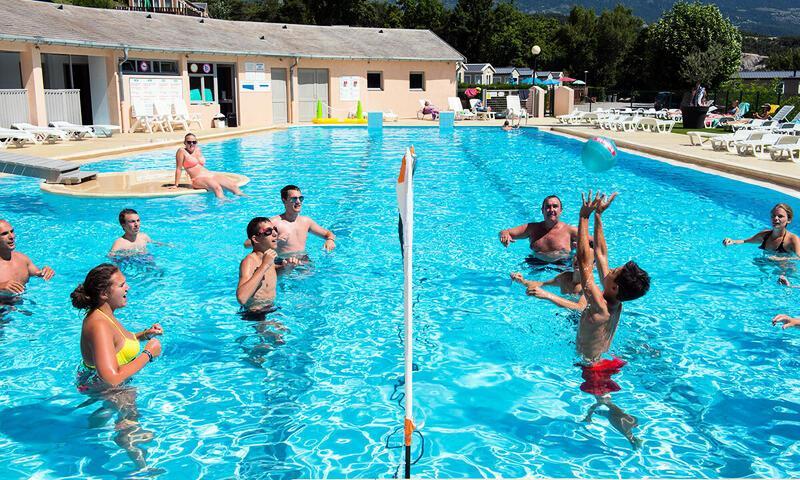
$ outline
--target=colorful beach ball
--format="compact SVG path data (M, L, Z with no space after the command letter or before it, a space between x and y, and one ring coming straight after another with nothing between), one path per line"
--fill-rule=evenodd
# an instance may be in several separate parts
M585 144L582 151L581 157L583 165L591 172L597 173L606 171L615 166L617 160L618 152L616 145L612 140L604 137L595 137L588 140Z

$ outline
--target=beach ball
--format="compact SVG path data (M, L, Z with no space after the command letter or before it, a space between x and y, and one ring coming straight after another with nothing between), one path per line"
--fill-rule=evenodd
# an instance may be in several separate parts
M583 165L591 172L597 173L606 171L612 168L616 163L618 152L615 143L610 139L602 137L595 137L588 140L585 144L582 151L581 158Z

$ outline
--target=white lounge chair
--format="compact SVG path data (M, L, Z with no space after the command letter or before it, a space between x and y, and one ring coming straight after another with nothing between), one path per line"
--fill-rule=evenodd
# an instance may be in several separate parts
M478 111L476 105L481 100L477 99L469 99L470 106L470 110L476 115L476 120L494 120L495 116L495 112L488 110L489 109Z
M11 124L12 129L16 129L32 133L36 138L36 143L40 144L45 142L54 143L60 140L67 141L71 138L68 133L62 130L48 127L41 127L33 125L29 123L21 122Z
M751 139L738 142L735 144L738 154L744 156L751 154L757 157L766 153L767 148L779 142L782 137L781 135L768 133L757 139Z
M462 107L461 100L457 97L448 97L448 108L454 112L455 112L455 120L466 120L473 119L477 116L472 112Z
M639 127L643 130L648 130L654 133L671 133L672 129L676 122L673 120L666 120L653 117L648 117L646 118L642 118L639 122Z
M770 156L773 161L790 160L800 163L800 136L782 136L780 140L769 148Z
M506 118L510 120L524 118L527 125L528 114L527 110L522 107L521 106L520 100L519 96L514 95L510 95L506 97L507 103Z
M692 145L702 146L703 143L710 142L715 138L726 134L722 134L718 132L696 131L690 131L686 133L689 138Z
M711 139L711 143L713 150L722 151L726 150L730 152L735 152L735 144L740 141L760 139L764 134L762 131L753 131L741 130L730 134L722 134Z
M187 126L187 131L192 124L197 124L198 129L202 129L202 122L200 117L197 113L190 114L185 102L180 98L175 98L172 103L172 110L173 118L184 121Z
M95 138L96 136L92 128L88 126L79 125L64 121L53 121L49 123L50 127L65 131L74 139L82 139L85 137Z
M397 114L395 113L394 113L391 109L387 111L382 113L383 119L386 122L397 122L399 118Z
M131 106L130 114L134 122L129 131L134 132L141 128L149 133L153 133L156 130L166 131L166 128L163 122L153 111L153 104L149 104L141 102L134 102Z
M86 125L91 128L95 136L96 137L100 137L107 138L112 137L115 132L121 132L121 127L116 125L104 124L95 124L91 125Z
M22 147L27 142L34 143L38 143L35 134L16 129L12 129L0 128L0 149L5 149L8 145L12 144L18 147Z
M572 124L575 120L581 118L583 115L585 113L578 109L575 109L572 113L564 115L560 115L556 117L559 123Z
M777 123L783 122L794 108L794 105L784 105L772 116L771 120Z
M181 127L185 130L190 130L187 123L184 119L173 116L171 105L163 103L157 102L153 104L154 113L167 129L169 131L174 131L174 127Z

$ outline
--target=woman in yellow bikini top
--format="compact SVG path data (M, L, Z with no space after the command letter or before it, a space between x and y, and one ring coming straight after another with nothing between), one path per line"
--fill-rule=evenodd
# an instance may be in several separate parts
M133 334L125 329L114 316L114 310L126 306L129 287L123 274L114 264L101 264L90 271L87 275L85 281L74 290L71 295L73 306L89 311L83 322L80 346L83 361L78 373L78 390L83 391L98 387L117 386L127 380L161 353L161 346L159 340L151 337L160 335L164 332L158 323L141 332ZM140 351L140 342L144 339L149 339L144 349Z

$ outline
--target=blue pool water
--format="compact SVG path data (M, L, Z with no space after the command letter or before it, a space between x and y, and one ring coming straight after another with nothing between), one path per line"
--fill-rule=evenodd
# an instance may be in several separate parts
M768 322L777 313L800 314L799 291L777 286L778 267L762 260L755 246L721 247L722 237L743 238L768 225L769 208L777 202L800 203L781 193L623 153L617 167L606 174L586 175L578 159L582 143L531 130L508 133L496 129L460 128L446 135L433 129L393 128L374 138L358 128L298 128L203 145L211 169L246 173L250 197L219 202L209 195L147 200L76 200L42 194L33 179L3 178L1 214L16 226L19 250L57 270L53 281L32 280L24 302L0 322L0 478L125 478L136 470L126 452L115 443L114 421L97 422L99 404L87 405L73 385L82 316L69 305L69 293L104 256L119 231L117 211L131 206L141 213L145 233L172 246L153 248L154 264L125 266L131 289L127 307L117 314L131 330L162 323L164 354L133 380L141 427L155 436L144 447L148 470L136 476L160 478L343 478L392 477L401 463L401 436L394 431L402 422L402 280L394 186L402 150L413 143L418 153L415 256L416 412L425 444L413 474L426 477L787 477L800 475L799 331L780 331ZM528 297L507 279L512 270L540 280L553 274L533 272L523 264L528 248L522 240L505 249L497 240L498 230L538 218L542 197L556 192L565 201L564 220L576 224L580 193L591 188L622 192L604 217L612 267L633 258L653 275L650 294L626 307L611 351L630 362L614 379L622 389L611 396L616 407L637 419L638 450L610 424L602 406L590 424L582 421L595 400L578 388L583 381L575 363L573 318L549 303ZM319 238L309 240L314 268L281 279L277 298L282 309L269 318L287 331L240 319L234 293L245 227L251 216L280 213L279 190L286 182L300 185L307 200L303 211L338 234L336 252L324 255ZM100 171L173 167L173 149L95 164Z

